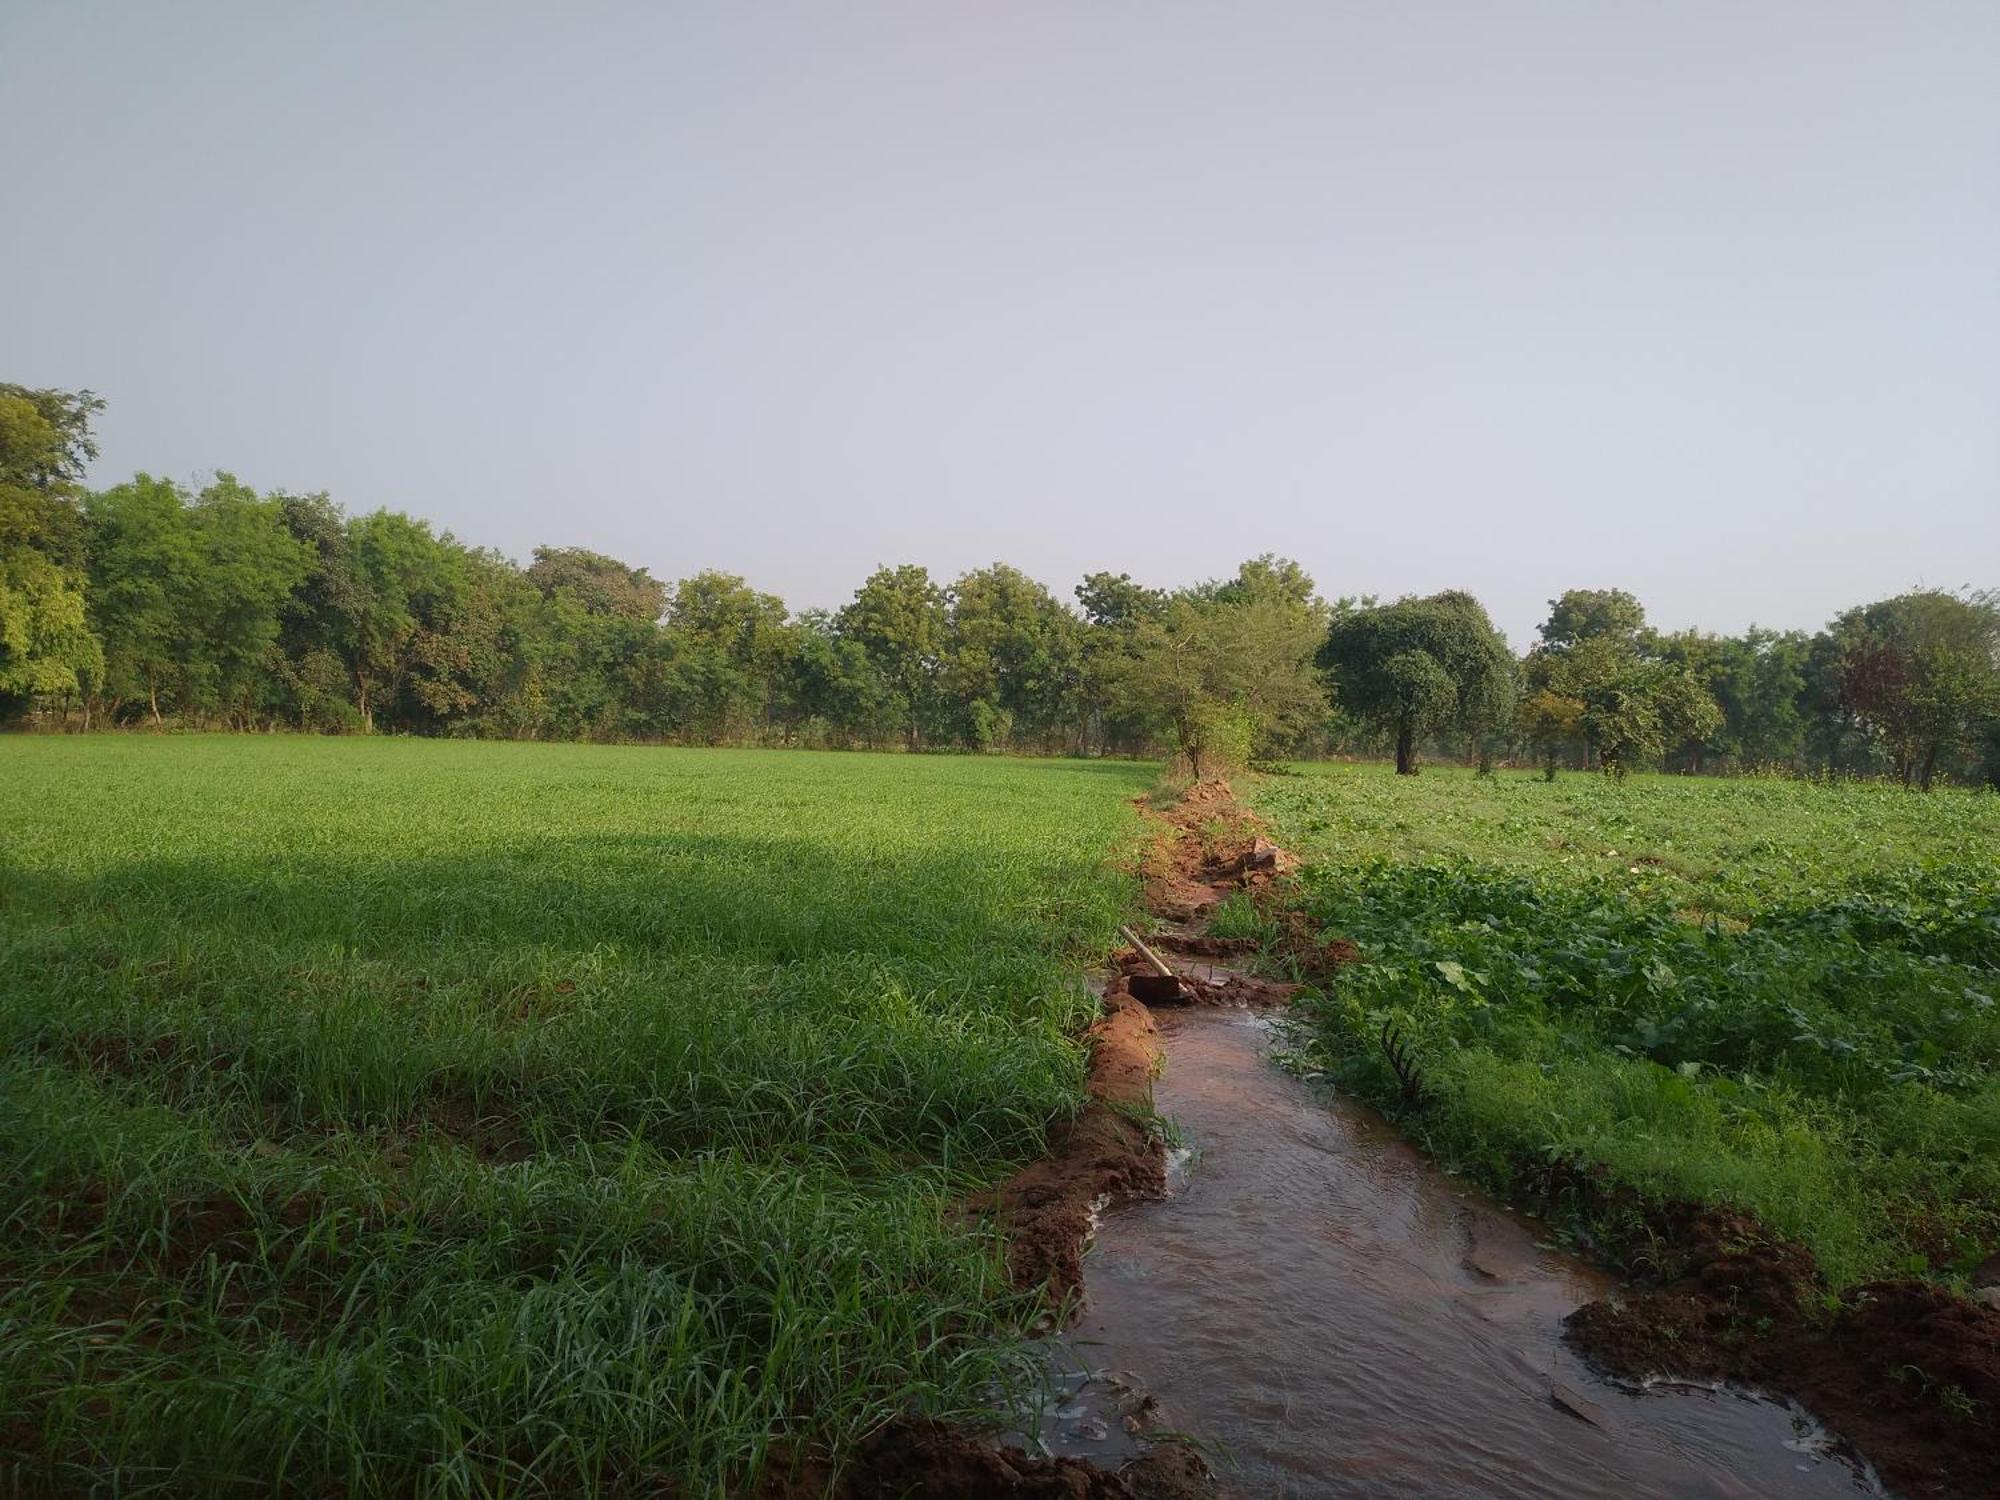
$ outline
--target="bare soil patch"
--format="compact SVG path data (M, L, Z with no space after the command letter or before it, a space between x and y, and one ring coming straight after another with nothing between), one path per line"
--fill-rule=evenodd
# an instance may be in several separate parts
M914 1419L889 1425L867 1442L847 1477L842 1492L852 1500L1088 1500L1207 1500L1215 1494L1213 1477L1199 1454L1183 1443L1165 1441L1115 1472L1076 1458L1031 1456L1016 1448L995 1448L945 1424Z
M1090 1028L1089 1098L1081 1114L1052 1131L1050 1153L968 1204L972 1211L995 1214L1008 1234L1010 1271L1018 1287L1045 1287L1053 1300L1064 1304L1082 1289L1082 1258L1094 1214L1109 1204L1165 1192L1165 1149L1143 1121L1157 1054L1155 1024L1148 1008L1129 993L1121 976L1105 989L1103 1016Z
M1567 1332L1577 1346L1606 1368L1629 1377L1663 1376L1732 1381L1782 1393L1800 1401L1871 1463L1897 1493L1926 1500L1963 1500L1993 1496L2000 1481L2000 1313L1931 1284L1909 1280L1872 1283L1830 1299L1808 1251L1773 1236L1749 1215L1679 1205L1663 1213L1682 1272L1671 1281L1616 1301L1594 1303L1571 1315Z

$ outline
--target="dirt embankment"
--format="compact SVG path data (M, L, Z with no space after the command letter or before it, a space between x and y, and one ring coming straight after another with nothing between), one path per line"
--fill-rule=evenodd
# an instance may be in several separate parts
M1121 976L1105 988L1102 1016L1088 1031L1087 1103L1077 1117L1052 1131L1049 1153L969 1204L974 1211L993 1215L1006 1230L1011 1276L1021 1288L1045 1287L1053 1300L1064 1305L1082 1290L1082 1256L1094 1214L1110 1204L1165 1192L1164 1149L1145 1121L1150 1104L1150 1082L1157 1058L1156 1026L1147 1006L1132 997Z
M1045 1287L1057 1303L1065 1303L1082 1289L1081 1261L1094 1214L1110 1204L1163 1193L1165 1186L1163 1146L1144 1123L1158 1051L1152 1005L1194 1003L1278 1003L1288 998L1292 987L1232 974L1218 979L1198 961L1257 946L1207 936L1198 929L1207 912L1237 889L1264 887L1289 867L1288 859L1265 839L1263 827L1236 800L1226 781L1199 782L1164 813L1138 803L1155 831L1142 863L1148 909L1171 926L1149 946L1170 956L1170 977L1136 947L1117 952L1103 990L1102 1015L1088 1032L1087 1104L1077 1118L1052 1131L1050 1153L970 1204L974 1211L993 1215L1006 1229L1012 1274L1022 1288Z
M1680 1269L1672 1280L1617 1300L1588 1305L1569 1318L1571 1341L1600 1364L1622 1375L1734 1381L1796 1398L1874 1466L1893 1491L1912 1500L1989 1500L2000 1492L2000 1312L1921 1281L1874 1282L1831 1298L1809 1251L1775 1237L1748 1214L1674 1204L1651 1214Z
M1169 928L1150 943L1151 957L1135 946L1117 953L1104 983L1101 1015L1088 1031L1087 1103L1075 1119L1052 1130L1049 1153L967 1205L971 1211L992 1216L1007 1233L1010 1273L1022 1289L1043 1288L1059 1309L1070 1309L1082 1292L1082 1262L1095 1215L1110 1205L1165 1192L1165 1148L1147 1123L1158 1050L1152 1004L1281 1004L1294 988L1222 971L1205 962L1257 947L1202 932L1207 913L1235 890L1265 886L1289 866L1224 782L1204 782L1163 812L1138 803L1155 832L1142 861L1147 905ZM1164 1442L1115 1473L1079 1459L1034 1457L939 1423L911 1419L890 1424L868 1441L844 1475L841 1488L848 1500L904 1497L916 1500L1191 1500L1215 1495L1214 1480L1198 1452L1182 1443Z
M1081 1459L1032 1457L1017 1448L996 1449L976 1437L941 1423L913 1419L889 1425L866 1443L846 1477L841 1493L850 1500L1212 1500L1217 1491L1208 1467L1194 1449L1181 1442L1163 1442L1115 1473Z

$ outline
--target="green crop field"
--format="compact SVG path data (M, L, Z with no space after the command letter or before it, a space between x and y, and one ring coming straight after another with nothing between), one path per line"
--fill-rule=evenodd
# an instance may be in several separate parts
M2000 796L1953 791L1920 795L1878 784L1567 775L1553 784L1520 772L1482 778L1451 768L1399 779L1380 767L1310 767L1260 786L1255 802L1308 862L1298 898L1323 929L1358 943L1363 958L1301 1004L1301 1057L1389 1106L1445 1160L1506 1191L1549 1181L1549 1165L1580 1166L1651 1198L1731 1203L1810 1245L1835 1286L1885 1274L1961 1275L2000 1245ZM1398 1025L1419 1065L1425 1104L1410 1110L1379 1042L1387 1022Z
M713 1493L780 1455L838 1448L895 1409L971 1413L1009 1358L1027 1306L1007 1290L992 1237L953 1219L952 1201L1039 1151L1047 1124L1080 1101L1083 965L1105 952L1134 895L1122 865L1149 770L1132 765L308 738L0 739L0 1464L51 1494L115 1479L118 1492L341 1494Z

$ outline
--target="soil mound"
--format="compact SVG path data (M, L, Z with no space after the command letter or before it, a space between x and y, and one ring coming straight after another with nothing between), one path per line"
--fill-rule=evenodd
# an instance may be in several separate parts
M1025 1167L1001 1185L970 1200L969 1209L997 1216L1009 1237L1009 1270L1016 1285L1024 1289L1045 1285L1053 1300L1064 1303L1082 1288L1082 1257L1094 1214L1109 1203L1165 1193L1165 1148L1130 1111L1147 1106L1156 1054L1156 1025L1148 1009L1130 994L1122 977L1106 989L1103 1016L1090 1028L1089 1099L1079 1116L1051 1131L1049 1154Z
M1128 949L1116 956L1121 981L1131 995L1149 1007L1224 1006L1265 1009L1287 1005L1300 986L1228 969L1213 963L1178 964L1172 976L1159 973L1144 954ZM1158 944L1180 960L1186 951L1178 939L1167 939Z
M1033 1457L1014 1447L996 1449L943 1424L916 1419L892 1424L867 1441L842 1489L849 1500L1206 1500L1216 1494L1213 1478L1199 1455L1183 1443L1164 1443L1114 1473L1078 1459Z
M1927 1283L1900 1281L1863 1285L1833 1303L1804 1247L1773 1237L1748 1215L1687 1208L1674 1241L1686 1261L1686 1272L1668 1285L1582 1308L1567 1321L1571 1340L1603 1366L1628 1377L1668 1376L1734 1381L1790 1395L1863 1453L1898 1493L1927 1500L1993 1497L2000 1474L2000 1313Z

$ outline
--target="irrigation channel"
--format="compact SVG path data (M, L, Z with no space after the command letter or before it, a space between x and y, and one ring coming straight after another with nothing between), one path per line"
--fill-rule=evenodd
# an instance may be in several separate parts
M1045 1343L1055 1395L1028 1424L1029 1446L1117 1469L1166 1433L1194 1440L1209 1459L1223 1494L1266 1500L1615 1496L1627 1500L1883 1496L1881 1483L1797 1406L1744 1391L1662 1383L1623 1387L1600 1377L1562 1341L1562 1319L1574 1309L1616 1293L1616 1280L1551 1245L1547 1229L1450 1179L1369 1108L1281 1069L1270 1057L1280 1024L1230 999L1283 989L1213 961L1184 957L1174 967L1213 1003L1155 1010L1165 1057L1153 1099L1175 1134L1165 1198L1111 1207L1098 1223L1075 1321ZM1196 891L1177 936L1198 938L1211 893Z
M1564 1315L1612 1291L1611 1279L1540 1242L1536 1225L1455 1185L1366 1110L1282 1073L1268 1059L1271 1024L1246 1012L1185 1011L1163 1019L1167 1066L1156 1087L1158 1106L1185 1134L1186 1161L1174 1170L1168 1198L1107 1213L1086 1266L1085 1305L1076 1323L1050 1343L1061 1400L1043 1412L1039 1434L1050 1450L1116 1465L1139 1451L1148 1432L1179 1431L1202 1443L1226 1493L1260 1497L1728 1497L1845 1497L1882 1493L1870 1477L1835 1454L1825 1434L1798 1408L1741 1393L1661 1387L1636 1392L1603 1382L1560 1339Z

